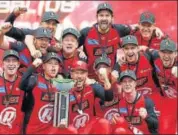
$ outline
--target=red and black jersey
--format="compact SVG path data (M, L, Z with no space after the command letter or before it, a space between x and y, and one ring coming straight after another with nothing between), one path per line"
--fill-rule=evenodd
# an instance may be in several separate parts
M137 31L132 33L135 37L136 35L136 37L138 41L138 45L146 46L153 49L159 50L160 48L160 43L163 38L159 39L158 37L154 36L152 36L150 40L144 40L139 30L137 30Z
M160 58L159 58L154 61L154 62L156 70L156 71L158 78L161 88L162 91L164 95L165 96L169 98L169 95L168 97L167 92L170 94L171 94L175 95L172 97L177 98L177 78L171 73L172 71L172 67L170 68L164 68L163 64Z
M146 56L141 53L140 52L138 62L135 64L128 64L128 63L121 65L119 71L121 72L125 70L131 70L135 71L137 78L137 90L143 93L144 94L151 94L155 92L158 92L152 76L153 70L153 68Z
M94 97L93 88L90 86L85 86L83 90L80 92L76 92L75 88L70 91L70 102L69 119L71 125L72 123L74 127L77 128L77 129L82 127L86 125L85 124L91 120L94 115ZM80 114L80 110L82 110L83 113Z
M124 99L126 98L121 99L119 103L119 114L124 117L127 121L129 123L139 130L145 134L156 133L157 131L158 125L158 121L155 113L154 112L154 107L153 103L150 99L143 96L138 93L137 94L135 100L133 103L129 103ZM145 108L147 110L148 116L144 119L142 119L139 115L139 109L141 108ZM132 132L134 132L133 130Z
M52 85L50 82L45 79L42 75L38 75L38 79L36 84L33 89L32 93L33 95L33 99L35 103L33 107L33 110L31 114L27 128L27 133L43 133L43 129L44 131L47 129L51 127L52 127L53 114L54 102L54 92L57 91Z
M0 114L0 134L20 134L22 129L23 115L21 108L23 97L24 94L22 90L19 89L19 83L22 77L18 76L15 81L11 82L7 80L4 79L4 77L0 77Z

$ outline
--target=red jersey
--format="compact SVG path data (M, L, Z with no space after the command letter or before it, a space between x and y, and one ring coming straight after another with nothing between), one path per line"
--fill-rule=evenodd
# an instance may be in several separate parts
M2 77L0 77L0 102L1 100L0 109L0 134L20 134L22 130L23 114L21 110L21 108L23 97L24 94L22 90L19 89L19 83L21 79L22 78L18 76L16 80L13 82L9 82L11 81L6 80Z
M139 115L139 109L141 108L145 108L146 105L145 104L144 96L142 96L138 94L138 95L137 99L135 103L128 103L125 99L121 99L119 103L119 114L124 117L125 117L125 118L128 122L129 123L139 130L140 131L144 133L145 134L149 134L149 133L146 121L142 119Z
M172 67L170 68L164 68L163 64L160 58L159 58L155 60L154 63L156 68L156 72L159 80L160 86L161 84L161 89L164 94L164 96L168 97L168 99L170 94L172 95L173 93L173 97L176 98L177 98L177 78L171 73L172 71Z
M160 48L160 43L162 39L163 38L159 39L158 37L154 36L149 40L144 40L139 30L134 33L132 34L135 36L136 36L138 43L138 45L141 45L146 46L153 49L159 50Z
M137 78L137 90L143 93L144 94L152 94L154 92L158 92L157 89L157 88L152 77L153 68L150 63L148 59L141 53L140 52L138 62L135 64L124 64L120 66L120 72L124 71L125 70L129 70L127 69L135 71Z
M97 27L95 24L89 31L86 38L84 48L88 57L88 62L89 68L88 66L89 72L89 77L91 78L95 78L96 76L94 72L93 65L95 61L96 58L101 56L104 53L106 53L111 60L111 67L113 67L115 63L116 52L119 47L120 37L117 31L117 30L112 27L110 29L106 34L102 34L98 32Z
M53 126L52 125L53 116L54 100L54 92L57 91L43 76L39 75L38 74L38 79L37 83L33 89L32 94L33 92L34 102L35 102L32 113L31 114L27 128L27 134L34 134L32 133L41 134L45 134L48 129L49 133L56 133L53 128L53 130L52 131Z
M87 122L89 122L92 118L94 115L94 97L93 88L90 86L85 86L81 93L76 92L75 88L73 88L70 92L70 108L69 115L70 113L69 119L71 125L72 123L74 127L78 129L85 126ZM83 110L82 111L82 112L79 111Z

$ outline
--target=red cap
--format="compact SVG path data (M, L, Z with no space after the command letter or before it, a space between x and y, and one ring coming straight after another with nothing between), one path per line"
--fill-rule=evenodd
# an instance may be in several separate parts
M77 70L75 69L82 70L88 71L88 66L86 62L84 61L79 60L75 60L75 62L74 60L71 66L71 70Z

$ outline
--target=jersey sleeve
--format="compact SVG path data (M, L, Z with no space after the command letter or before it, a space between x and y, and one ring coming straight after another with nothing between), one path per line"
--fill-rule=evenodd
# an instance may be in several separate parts
M120 37L123 37L130 34L131 30L130 26L129 25L117 24L113 24L113 26L117 31Z
M158 130L157 132L158 128L158 120L155 112L154 111L154 104L152 100L150 98L146 97L145 97L145 107L147 111L148 115L145 120L147 124L148 128L151 134L152 133L158 133Z
M19 52L25 48L27 46L22 42L18 41L16 42L9 42L9 49L15 50L15 51Z

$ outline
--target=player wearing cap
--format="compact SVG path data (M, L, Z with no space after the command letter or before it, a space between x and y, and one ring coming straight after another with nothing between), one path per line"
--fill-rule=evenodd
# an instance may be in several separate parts
M3 40L4 38L4 34L10 30L11 26L10 24L4 24L1 29L0 38L0 48L5 50L10 49L17 50L15 51L19 52L20 57L20 61L21 65L20 64L21 72L25 70L22 68L26 68L30 65L31 65L33 57L30 55L30 52L26 45L22 42L19 41L15 42L7 42ZM35 37L33 41L35 45L35 48L40 51L43 55L47 53L47 48L50 42L52 34L51 33L49 30L41 27L40 27L33 33Z
M161 37L156 36L155 29L156 25L155 27L156 20L154 14L150 12L144 12L140 15L140 19L138 24L138 29L137 29L133 31L132 32L133 35L137 37L138 42L139 46L145 46L145 48L150 48L159 50L161 40L164 38L163 36Z
M84 134L109 134L110 132L110 127L109 122L105 119L101 118L97 118L95 115L95 110L96 108L94 106L95 98L99 98L103 101L107 101L112 100L113 97L112 90L108 89L104 89L101 85L97 84L97 83L89 85L86 84L86 80L88 75L88 67L86 62L79 60L75 61L74 61L71 67L71 77L75 82L74 88L70 90L70 112L69 110L70 118L69 118L71 125L72 123L75 128L77 128L79 133Z
M25 39L25 42L29 49L31 54L33 58L41 57L42 55L39 50L36 50L36 49L33 42L34 38L32 35L33 35L34 29L30 29L24 28L20 29L15 27L12 27L6 34L6 35L15 39L19 41L24 41ZM50 41L50 45L54 47L59 50L61 48L60 45L59 41L55 38L55 34L57 26L59 23L59 17L55 12L51 11L47 11L46 13L45 11L41 19L40 26L38 27L43 27L48 29L51 30L52 34L52 40ZM16 7L13 12L9 15L5 21L5 22L9 22L13 25L15 19L20 15L26 12L27 12L27 8L23 7Z
M68 28L64 30L62 34L62 50L58 52L59 56L63 59L62 74L64 74L65 77L70 78L70 68L72 64L73 61L76 60L83 59L82 57L81 59L80 53L81 55L81 50L80 52L77 50L78 46L78 41L80 34L76 29L72 28Z
M0 109L0 134L21 134L22 129L23 115L22 110L21 112L21 107L23 96L23 90L22 92L19 88L19 83L21 79L21 77L17 75L17 72L20 65L18 52L17 52L13 50L7 50L6 52L5 50L3 57L3 61L2 65L4 72L2 76L0 78L0 102L1 100Z
M111 88L113 91L113 96L114 96L112 100L110 101L101 101L97 99L96 99L95 103L96 107L96 115L100 117L102 117L110 121L111 121L112 115L117 112L118 112L117 106L121 96L121 89L116 80L116 83L115 81L112 77L111 70L112 72L111 65L111 60L105 55L107 54L104 54L100 57L99 57L95 60L94 67L93 67L95 71L97 76L97 80L96 81L100 84L106 89Z
M151 93L152 97L154 94L156 99L160 94L157 88L158 85L153 77L153 73L154 69L153 65L152 65L150 56L145 53L143 53L139 52L138 43L138 42L135 36L129 35L122 38L122 42L121 45L126 57L126 62L123 64L118 66L117 68L119 72L121 72L128 69L135 71L135 72L137 76L137 90L141 92L146 95L150 95Z
M123 91L123 99L120 100L118 108L119 109L119 113L118 114L114 114L113 121L116 125L116 128L114 134L153 134L158 133L158 122L157 117L154 111L154 104L152 100L147 97L145 97L139 93L138 93L136 89L137 81L136 82L137 79L134 71L130 70L125 70L127 71L121 72L119 79L119 83L120 81ZM125 118L125 120L122 119Z
M165 39L161 41L159 53L160 58L156 59L154 62L156 70L156 73L158 77L161 88L161 89L163 96L163 97L160 103L161 108L160 123L160 133L169 134L175 134L176 130L176 126L177 120L176 116L177 114L177 65L177 59L176 61L177 53L176 45L172 40L168 39Z
M61 61L60 57L59 57L56 53L52 52L46 54L42 61L42 60L38 58L33 61L32 66L30 66L23 76L22 79L20 86L23 90L29 94L29 101L23 104L24 109L26 109L26 113L29 115L28 120L26 131L27 134L47 134L45 133L52 134L77 133L77 131L73 128L69 126L69 128L65 129L54 128L52 125L53 115L54 97L54 93L58 90L52 85L50 80L57 77L58 72L59 68L59 64ZM39 74L37 75L33 74L36 68L40 66L43 63L42 67L44 71L43 74ZM27 116L26 119L27 121Z

